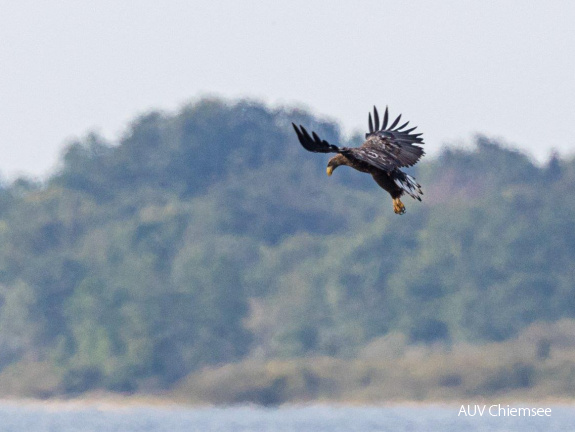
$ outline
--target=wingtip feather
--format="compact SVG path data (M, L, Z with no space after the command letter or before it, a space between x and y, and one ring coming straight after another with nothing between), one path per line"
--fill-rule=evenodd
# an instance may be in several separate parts
M386 104L385 114L384 112L384 117L383 121L382 130L385 130L387 126L389 116L388 111L388 107Z

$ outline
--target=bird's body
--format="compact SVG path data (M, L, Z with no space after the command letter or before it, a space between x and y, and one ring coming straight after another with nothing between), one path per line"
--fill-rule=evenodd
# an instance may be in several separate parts
M366 141L358 148L338 147L320 139L318 135L314 132L310 135L305 128L292 124L300 142L305 149L312 152L329 153L339 153L328 161L327 174L331 175L334 169L341 165L347 165L361 172L371 174L377 184L391 195L395 213L402 214L406 211L400 198L404 193L421 202L421 187L413 178L398 168L414 165L424 154L423 149L415 144L424 144L420 134L411 134L415 127L407 130L404 129L409 122L397 127L401 114L388 128L388 111L386 107L381 130L379 127L380 119L376 108L374 106L375 129L370 112L369 117L369 131L366 135Z

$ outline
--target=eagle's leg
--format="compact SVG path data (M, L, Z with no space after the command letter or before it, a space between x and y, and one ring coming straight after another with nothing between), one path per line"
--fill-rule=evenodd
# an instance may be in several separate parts
M394 212L401 215L405 213L406 212L404 204L401 201L399 197L397 198L393 198L393 204Z

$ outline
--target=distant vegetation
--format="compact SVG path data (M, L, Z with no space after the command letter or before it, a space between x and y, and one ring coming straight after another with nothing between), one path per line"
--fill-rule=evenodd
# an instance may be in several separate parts
M487 397L494 401L539 401L557 398L571 401L575 390L575 320L562 320L552 324L533 324L522 331L517 337L501 342L493 342L476 345L461 343L451 345L439 344L409 344L404 334L393 332L372 341L350 359L320 356L283 359L261 360L250 358L237 363L202 368L182 381L170 395L174 399L186 402L205 402L230 404L251 402L266 405L274 405L286 402L330 401L360 403L376 403L386 401L474 401Z
M352 365L376 342L398 334L406 347L432 346L458 350L466 344L510 343L531 324L575 318L575 160L553 157L543 166L535 165L527 156L480 135L472 149L445 149L437 159L426 158L413 173L424 187L424 203L406 200L407 215L394 216L390 198L367 176L342 167L329 180L325 175L326 156L307 154L298 143L289 122L303 123L337 145L359 144L359 136L346 143L335 125L298 110L272 110L256 103L201 100L174 114L152 112L135 119L118 143L109 143L94 133L67 146L60 170L41 183L23 177L0 188L0 392L36 396L77 393L97 389L125 392L152 392L185 387L226 364L303 364L321 361ZM439 379L447 389L463 386L476 393L492 391L486 383L466 384L461 372L442 370ZM513 361L521 366L517 385L532 386L541 376L536 366ZM557 346L552 337L533 340L536 359L555 355ZM316 395L328 394L313 370L307 376ZM366 388L384 372L384 360L364 382ZM273 390L289 384L278 379ZM242 398L250 401L256 388Z

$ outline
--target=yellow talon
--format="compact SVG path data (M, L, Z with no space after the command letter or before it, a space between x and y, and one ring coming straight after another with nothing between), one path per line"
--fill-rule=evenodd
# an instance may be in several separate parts
M393 201L394 212L397 214L401 215L405 213L405 207L404 205L399 198L394 198Z

